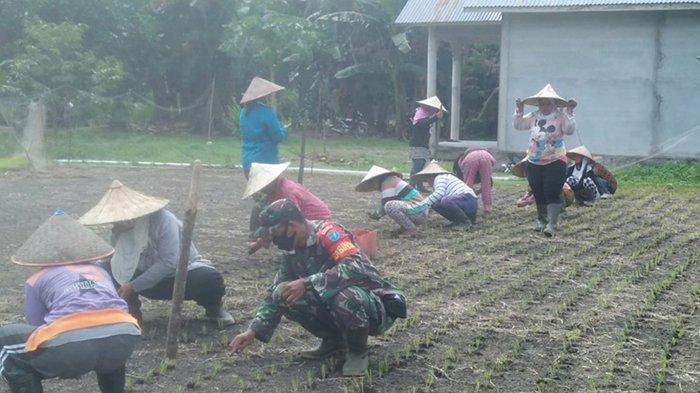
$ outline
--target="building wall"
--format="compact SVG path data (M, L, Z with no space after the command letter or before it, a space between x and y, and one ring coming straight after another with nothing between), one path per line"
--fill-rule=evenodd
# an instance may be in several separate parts
M666 13L661 23L660 35L661 51L662 55L658 77L657 89L661 97L659 129L661 130L659 144L660 149L667 148L668 156L700 158L700 58L700 11L679 13Z
M596 154L631 156L645 156L656 152L685 134L686 139L660 155L676 157L696 157L700 155L700 132L689 134L689 130L700 124L700 62L696 59L700 52L700 12L688 11L680 13L624 12L525 14L503 14L499 129L499 147L509 152L525 151L529 132L513 130L512 123L515 98L533 95L547 83L551 83L561 96L577 98L579 105L576 109L578 132L566 139L567 146L574 147L583 143Z

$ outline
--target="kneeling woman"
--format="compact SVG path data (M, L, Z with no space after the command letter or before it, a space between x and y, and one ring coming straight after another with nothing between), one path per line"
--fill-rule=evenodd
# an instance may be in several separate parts
M381 191L382 196L380 208L375 212L369 213L369 218L377 220L388 214L400 227L399 231L403 236L413 237L417 236L417 226L425 222L428 216L429 206L422 205L423 198L419 192L402 179L402 175L398 172L394 172L378 166L374 165L363 179L356 187L357 192Z
M124 392L125 380L125 365L139 339L140 329L136 320L127 313L127 304L118 295L107 272L93 263L108 258L114 253L114 249L96 235L62 212L56 211L25 243L11 259L15 264L39 268L25 283L27 324L13 324L0 327L1 364L0 371L12 392L41 393L43 379L57 378L77 378L91 371L95 371L101 392Z
M433 192L420 204L423 206L428 206L450 221L447 227L463 227L468 228L476 222L476 217L478 205L478 200L474 191L458 178L438 165L434 160L423 169L412 177L421 182L428 181L433 187Z
M567 169L567 175L566 182L574 192L576 200L580 205L589 205L605 195L608 197L616 191L617 183L613 175L601 164L596 162L588 149L584 146L580 146L567 152L567 157L575 163Z

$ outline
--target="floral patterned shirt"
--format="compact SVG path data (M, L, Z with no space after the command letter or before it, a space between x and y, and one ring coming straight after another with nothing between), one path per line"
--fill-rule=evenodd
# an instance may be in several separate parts
M537 111L529 113L525 115L516 111L514 115L514 127L518 130L530 130L530 142L527 153L528 161L537 165L546 165L555 161L560 160L566 163L566 149L564 143L563 135L572 135L576 127L574 116L569 117L562 109L557 109L549 115L544 115ZM556 132L561 132L561 136L550 141L547 141L547 135Z

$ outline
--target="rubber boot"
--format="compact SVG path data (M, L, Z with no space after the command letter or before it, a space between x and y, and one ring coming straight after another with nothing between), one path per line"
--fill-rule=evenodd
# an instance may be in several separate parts
M223 307L223 301L216 306L205 309L205 317L210 321L217 323L218 327L221 328L235 324L235 320L233 316Z
M547 217L548 221L546 226L543 232L547 237L552 237L557 229L557 225L558 217L562 209L562 203L553 203L547 205Z
M316 349L301 352L301 357L305 359L314 360L320 360L338 354L345 353L347 350L346 340L340 336L333 336L331 337L323 338L321 343Z
M111 373L107 374L96 373L97 377L98 383L101 393L124 393L125 389L125 367L123 364L120 368Z
M537 232L543 232L548 222L548 213L546 204L536 204L537 212L537 221L536 225L533 229Z
M23 373L10 376L6 376L7 382L11 393L43 393L43 389L41 379L39 375L35 373L23 372Z
M343 376L350 377L363 376L367 369L369 364L367 344L368 334L368 329L361 329L348 331L345 336L348 348L343 367Z

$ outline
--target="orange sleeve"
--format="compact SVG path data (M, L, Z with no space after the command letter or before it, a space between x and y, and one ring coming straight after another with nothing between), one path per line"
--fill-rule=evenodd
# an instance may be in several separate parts
M360 253L360 249L356 246L350 237L340 225L330 222L329 222L322 225L316 233L320 242L330 255L334 262L338 263L349 255Z

